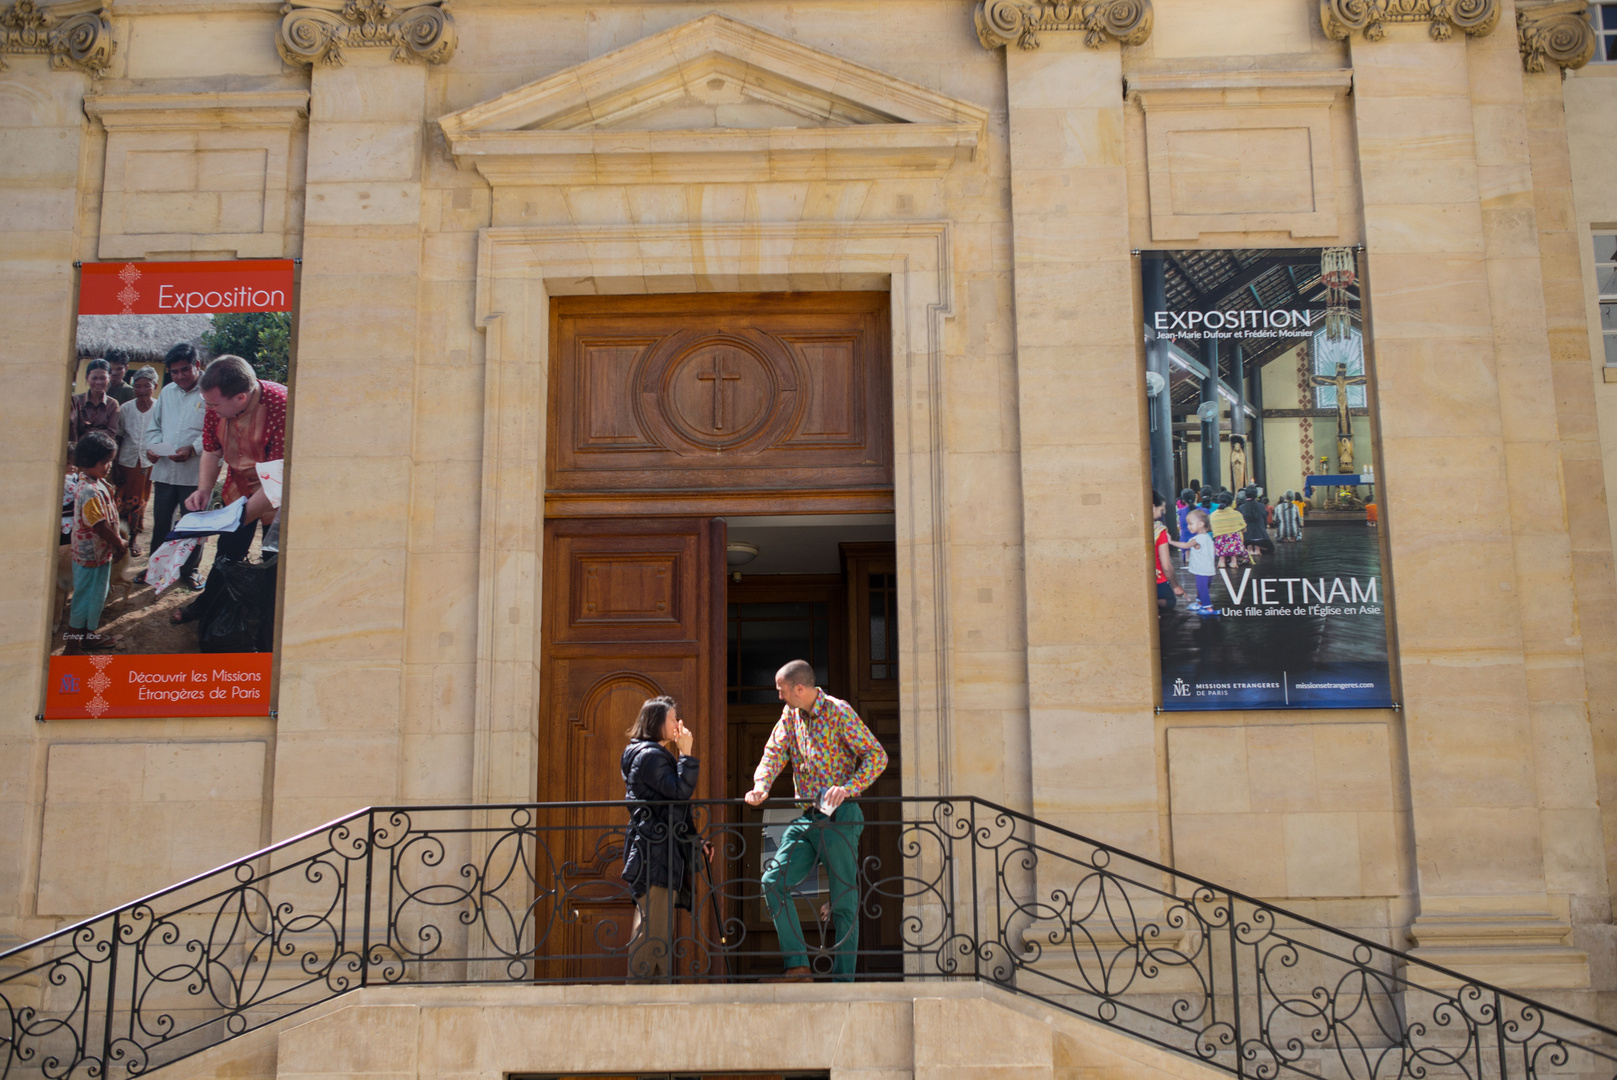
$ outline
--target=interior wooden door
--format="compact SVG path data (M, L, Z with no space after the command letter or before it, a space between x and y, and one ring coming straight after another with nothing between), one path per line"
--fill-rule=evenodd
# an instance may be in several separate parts
M721 518L602 518L548 521L545 529L541 749L538 788L540 801L570 803L622 800L626 795L619 764L629 728L647 697L671 695L696 738L694 753L702 762L696 798L718 798L725 782L724 659L725 524ZM548 860L541 854L539 888L553 895L537 907L541 978L593 979L624 976L633 909L621 879L623 809L575 807L544 812L539 825Z

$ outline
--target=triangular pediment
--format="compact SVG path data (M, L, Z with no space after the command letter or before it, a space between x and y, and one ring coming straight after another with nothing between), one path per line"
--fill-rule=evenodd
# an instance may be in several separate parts
M764 175L867 175L936 173L973 156L987 118L986 110L717 14L710 14L442 118L439 122L457 159L475 166L493 182L577 182L584 179L647 179L673 171L669 179L695 179L711 165L733 179L759 179Z

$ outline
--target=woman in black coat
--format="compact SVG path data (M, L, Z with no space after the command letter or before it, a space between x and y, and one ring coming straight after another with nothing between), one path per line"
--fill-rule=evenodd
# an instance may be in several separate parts
M696 865L695 834L687 801L695 792L700 762L689 754L695 737L678 716L676 703L666 696L646 700L628 734L631 739L620 760L627 800L649 804L632 808L626 836L623 878L629 885L637 903L629 954L629 975L638 981L668 976L676 905L689 910ZM677 758L668 746L677 748Z

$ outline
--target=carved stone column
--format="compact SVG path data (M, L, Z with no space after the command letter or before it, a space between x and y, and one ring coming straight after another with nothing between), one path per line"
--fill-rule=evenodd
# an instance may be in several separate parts
M360 473L370 478L349 514L295 517L284 544L300 570L286 582L273 831L286 836L333 816L338 791L345 806L404 799L405 695L408 507L411 484L421 258L423 140L427 71L421 63L394 63L381 48L350 49L342 66L319 63L312 70L295 414L298 485L351 487L344 478Z
M1150 6L1143 2L1060 4L988 0L976 13L984 45L1015 42L1005 55L1013 222L1013 258L1033 809L1040 817L1145 853L1159 851L1150 618L1134 569L1149 535L1139 404L1144 390L1136 356L1142 328L1135 322L1124 137L1121 41L1139 43L1150 31Z
M1606 900L1599 815L1594 796L1586 691L1560 468L1555 379L1550 358L1519 52L1507 35L1422 35L1394 26L1374 35L1368 27L1351 44L1379 399L1385 501L1392 557L1419 910L1410 934L1422 957L1508 986L1572 988L1589 985L1587 958L1571 946L1571 909ZM1490 491L1491 497L1440 523L1425 510L1433 491ZM1480 0L1468 15L1483 25Z
M45 545L56 542L40 511L61 487L66 434L62 401L67 389L66 361L73 349L74 260L95 257L79 240L94 231L79 228L81 155L87 125L82 106L93 77L112 57L111 36L98 4L41 6L23 0L0 9L0 328L0 385L0 442L7 464L0 494L0 565L11 568L5 589L8 614L0 634L0 948L43 931L39 924L22 921L35 903L20 892L31 877L29 834L40 827L36 812L39 789L30 778L43 669L40 632L48 623L49 585L41 573Z

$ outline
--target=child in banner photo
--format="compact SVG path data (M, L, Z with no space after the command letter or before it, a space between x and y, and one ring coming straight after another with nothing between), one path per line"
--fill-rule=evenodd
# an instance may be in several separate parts
M127 551L127 545L118 529L112 493L105 481L117 453L117 442L103 430L87 431L74 446L73 457L80 481L74 500L72 541L73 589L65 654L78 654L91 649L101 650L115 647L118 639L101 637L97 631L109 589L113 561Z
M1168 545L1189 551L1189 568L1197 583L1197 600L1187 603L1187 610L1204 617L1219 615L1216 609L1211 603L1210 583L1215 570L1215 541L1210 531L1210 518L1206 510L1197 507L1187 514L1187 524L1190 534L1187 542L1168 541Z
M1218 568L1235 567L1246 557L1246 548L1243 535L1247 525L1245 517L1233 507L1233 493L1223 492L1217 498L1217 508L1210 517L1210 527L1216 554Z

